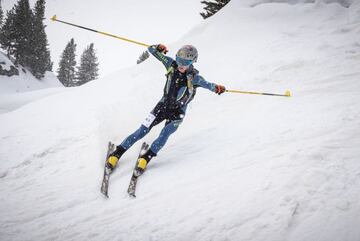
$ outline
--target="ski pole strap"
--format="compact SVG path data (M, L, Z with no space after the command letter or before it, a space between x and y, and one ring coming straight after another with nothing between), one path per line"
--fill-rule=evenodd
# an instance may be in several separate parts
M76 27L84 29L90 31L98 33L104 35L119 39L125 41L136 44L146 47L149 47L150 45L140 42L126 38L119 36L104 32L103 32L89 28L75 24L68 22L67 22L57 19L57 17L55 14L52 18L51 16L51 20L54 21L62 23Z
M276 96L291 97L291 94L289 90L286 91L285 94L280 94L268 93L256 92L248 91L232 90L226 90L226 92L233 93L250 94L263 95Z

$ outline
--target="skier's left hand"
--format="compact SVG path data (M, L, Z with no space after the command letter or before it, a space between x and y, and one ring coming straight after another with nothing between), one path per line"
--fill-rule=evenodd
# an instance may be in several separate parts
M226 88L224 86L220 85L216 85L215 88L215 93L219 95L225 92Z

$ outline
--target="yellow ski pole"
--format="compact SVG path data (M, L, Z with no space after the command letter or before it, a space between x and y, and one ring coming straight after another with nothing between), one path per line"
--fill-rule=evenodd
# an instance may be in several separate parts
M67 22L57 19L57 17L55 14L52 18L51 16L51 20L54 21L62 23L76 27L84 29L90 31L98 33L104 35L119 39L125 41L139 45L146 47L149 47L150 45L140 42L123 37L115 35L109 33L103 32L89 28L78 25L71 23Z
M291 97L291 94L289 90L286 91L285 94L280 94L268 93L256 92L248 91L232 90L226 90L226 92L233 93L250 94L263 95L276 96Z

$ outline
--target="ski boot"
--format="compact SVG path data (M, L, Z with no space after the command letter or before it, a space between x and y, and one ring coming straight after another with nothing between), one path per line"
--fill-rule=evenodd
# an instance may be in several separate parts
M148 151L137 160L137 163L133 173L135 177L138 177L144 173L148 164L153 157L157 155L151 151L151 149L148 150Z
M120 145L118 146L117 146L116 150L110 154L107 160L106 166L112 171L115 169L118 162L120 158L126 150Z

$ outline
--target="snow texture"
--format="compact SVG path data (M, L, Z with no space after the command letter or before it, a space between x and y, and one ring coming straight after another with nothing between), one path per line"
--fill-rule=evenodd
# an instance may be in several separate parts
M360 241L360 148L360 37L359 3L355 2L348 7L335 3L328 4L323 2L291 4L279 3L261 4L251 8L245 6L239 1L231 1L222 11L197 26L169 47L171 56L184 44L191 43L199 48L199 60L196 66L207 80L225 85L229 89L282 93L289 88L294 96L290 98L226 93L220 97L205 90L199 90L182 124L158 156L154 158L139 182L136 199L128 199L126 191L140 144L138 143L124 155L112 177L109 192L110 198L106 201L99 193L107 144L109 140L118 143L135 130L160 98L165 80L163 67L154 57L141 64L112 74L83 86L59 91L0 116L0 240L186 240L317 241ZM144 138L148 143L158 136L162 124Z
M0 114L8 112L16 109L30 102L35 100L63 90L62 85L56 77L52 72L46 72L44 78L40 80L36 79L31 73L21 66L17 69L19 70L19 75L14 75L10 77L2 75L0 75ZM13 64L4 53L0 52L0 60L2 68L6 70L10 70L10 66L16 67Z

